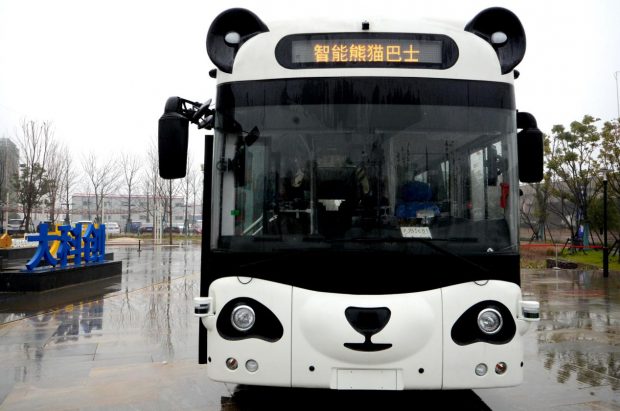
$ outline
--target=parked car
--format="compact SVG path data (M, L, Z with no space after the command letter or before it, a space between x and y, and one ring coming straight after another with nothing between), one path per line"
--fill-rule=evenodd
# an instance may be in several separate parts
M140 221L132 221L130 227L129 231L132 233L140 233L140 229L143 224L151 224L149 223L143 223Z
M153 233L153 224L151 223L142 223L138 229L138 233L141 234L149 233Z
M164 228L163 232L165 233L169 233L171 232L174 234L180 234L182 230L177 226L171 226L173 227L167 226L169 227Z
M106 232L109 234L120 234L120 227L118 223L114 222L109 222L105 224L106 228Z
M24 219L9 219L7 222L7 233L10 235L18 234L22 234L25 233Z
M93 224L93 222L89 220L80 220L73 223L72 224L72 225L74 228L77 223L82 224L82 228L84 228L88 225Z

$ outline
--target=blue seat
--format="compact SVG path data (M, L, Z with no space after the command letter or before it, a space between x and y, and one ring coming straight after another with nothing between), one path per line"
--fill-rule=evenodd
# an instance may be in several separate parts
M396 204L395 214L397 218L408 219L416 218L418 211L424 210L428 210L435 216L440 215L440 208L432 201L432 190L429 184L417 181L412 181L404 184L400 190L400 201Z

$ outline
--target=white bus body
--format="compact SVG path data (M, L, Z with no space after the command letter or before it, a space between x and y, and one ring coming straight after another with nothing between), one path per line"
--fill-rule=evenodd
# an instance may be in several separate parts
M184 173L184 162L170 158L175 138L186 141L188 120L216 131L205 159L205 218L201 296L196 298L196 315L201 318L199 352L209 377L217 381L254 385L364 390L451 389L515 386L523 381L523 335L538 316L538 302L522 301L519 276L518 229L518 181L539 181L542 140L532 116L515 111L513 85L515 70L525 51L525 36L517 17L507 10L495 8L483 11L464 27L429 21L294 21L266 24L248 10L232 9L217 16L208 33L207 50L216 67L218 94L215 109L171 97L160 122L160 157L162 177L178 177ZM381 57L357 54L381 47Z
M229 301L241 295L263 302L282 322L285 332L281 339L275 343L253 339L232 342L219 336L216 329L216 315L212 310L201 319L209 334L208 350L210 361L207 369L209 377L218 381L254 385L267 385L318 388L392 390L415 389L460 389L513 386L521 383L523 378L523 334L528 330L531 319L522 316L520 287L507 282L491 281L482 286L472 282L424 292L386 295L353 295L316 292L257 279L249 281L229 277L213 282L209 295L213 296L213 307L219 307L218 301ZM450 337L451 327L463 312L476 303L485 300L497 300L511 308L510 313L516 320L518 331L509 343L501 345L477 343L466 346L457 345ZM372 337L375 343L394 343L390 349L371 354L347 349L342 343L362 341L363 337L352 329L343 316L334 316L351 306L390 307L393 314L388 327ZM485 375L479 376L474 373L477 364L486 364L489 368ZM238 369L230 370L223 362L229 358L237 359ZM495 365L503 362L510 368L502 375L494 371ZM258 369L251 373L244 366L250 359L258 362ZM214 359L221 359L222 364L214 363Z

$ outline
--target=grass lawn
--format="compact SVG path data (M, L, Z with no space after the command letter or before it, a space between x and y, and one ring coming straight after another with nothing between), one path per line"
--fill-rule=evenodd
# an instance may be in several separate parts
M522 243L520 251L521 255L521 268L542 269L546 268L546 258L555 258L555 248L551 247L530 247L526 244ZM593 266L602 269L602 262L603 256L602 250L587 250L585 254L582 252L577 252L571 255L567 250L561 254L561 246L558 251L558 258L562 260L572 261L576 263ZM620 264L618 261L618 255L613 256L609 255L609 270L612 271L620 272Z
M562 253L559 257L562 259L569 260L578 263L592 265L602 269L603 265L603 254L602 250L587 250L585 254L582 252L577 252L573 254L566 252ZM613 256L609 256L609 271L620 271L620 264L618 261L618 255Z

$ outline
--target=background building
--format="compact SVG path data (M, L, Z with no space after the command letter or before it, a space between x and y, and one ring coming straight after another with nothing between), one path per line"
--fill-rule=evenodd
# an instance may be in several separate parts
M16 195L11 182L14 175L18 174L19 170L19 151L14 142L7 138L0 138L0 211L0 226L4 226L8 218L17 217L16 214L18 210Z
M168 220L168 215L162 208L163 199L157 197L158 209L153 206L154 200L153 196L139 195L131 195L131 221L134 225L138 223L153 223L155 217L159 217L163 227L173 226L183 228L185 220L185 199L181 196L172 196L172 225ZM104 199L102 210L102 216L104 223L117 222L121 228L122 233L126 231L128 220L128 195L107 195ZM96 217L95 194L73 194L70 214L72 223L86 220L93 221ZM196 207L192 204L187 204L187 211L188 224L192 224L197 216L193 215L195 209L197 213L202 213L202 205Z

